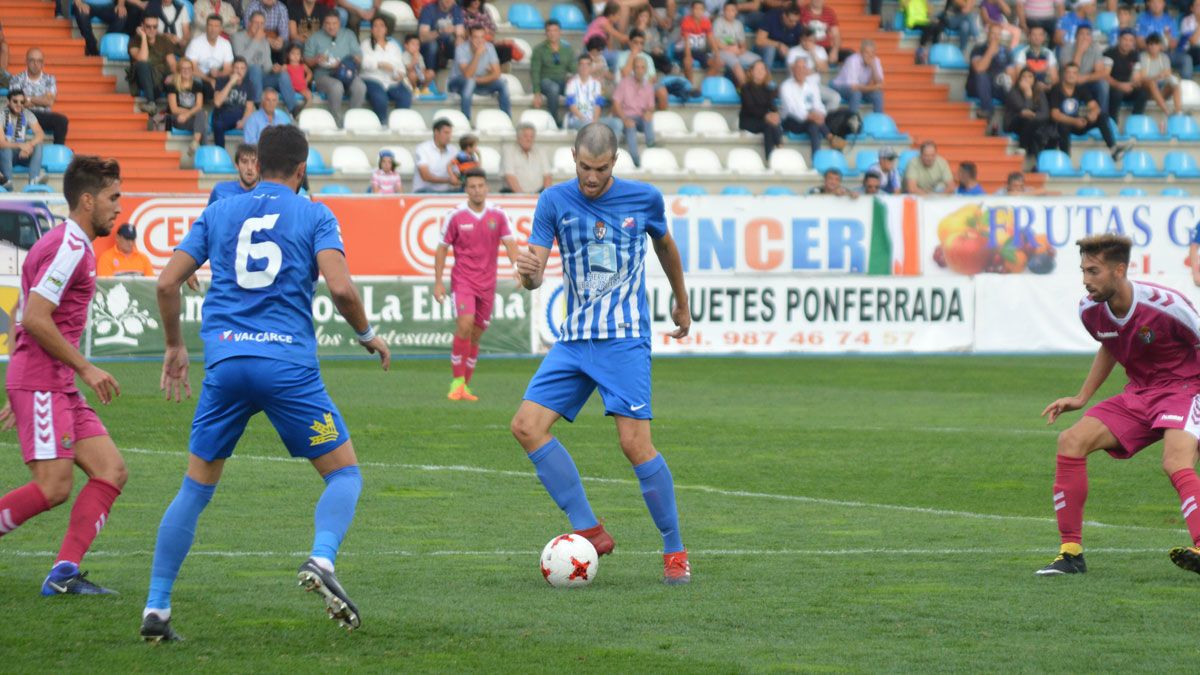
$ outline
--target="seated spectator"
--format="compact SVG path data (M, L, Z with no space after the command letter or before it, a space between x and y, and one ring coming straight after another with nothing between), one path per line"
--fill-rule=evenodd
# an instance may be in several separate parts
M452 124L444 118L438 118L433 125L433 138L418 145L415 150L416 169L413 179L413 188L415 193L451 192L459 189L460 183L458 177L451 174L449 168L459 150L449 145L453 132Z
M311 84L314 76L311 68L303 60L303 49L300 44L292 43L287 53L287 59L284 70L291 89L295 94L294 100L297 101L292 109L292 114L297 115L301 109L311 102L312 98ZM264 87L264 93L270 87Z
M966 93L979 99L977 115L990 120L995 107L994 102L996 98L1005 99L1012 82L1012 53L1003 41L1003 29L994 23L989 29L987 43L976 46L972 51L970 57L970 66L966 88Z
M222 23L220 32L231 36L237 31L240 25L240 19L237 13L237 7L229 0L195 0L193 4L194 16L194 23L192 33L202 35L207 31L207 18L212 15L217 15Z
M609 68L607 60L604 55L607 50L607 40L603 37L597 36L586 41L585 46L587 56L591 59L593 64L592 71L593 77L599 80L605 85L613 82L614 78L613 70Z
M986 192L977 180L978 171L975 163L968 161L961 162L957 173L958 179L958 185L955 191L956 195L984 195Z
M806 60L798 59L792 65L792 77L784 81L779 88L780 110L783 129L791 133L808 135L811 152L815 154L820 148L822 140L828 140L836 150L844 146L844 141L833 136L825 124L826 112L819 90L810 79Z
M927 64L930 45L938 43L942 32L945 28L940 19L931 20L929 16L929 5L928 0L901 0L900 7L904 11L905 29L910 30L917 30L921 32L915 57L915 64ZM948 7L953 3L947 3Z
M361 75L367 89L367 100L382 124L386 125L388 121L388 100L397 108L410 108L413 100L412 90L404 82L406 71L402 50L398 44L389 37L391 33L391 19L383 14L377 14L371 22L370 36L362 41L360 47L362 54L362 70Z
M1121 32L1116 45L1104 52L1104 56L1109 67L1108 82L1110 91L1107 109L1110 115L1116 122L1122 104L1126 100L1132 100L1134 114L1144 114L1148 96L1148 90L1142 86L1142 76L1138 69L1139 55L1136 49L1135 35L1132 30L1125 29Z
M557 20L549 19L545 26L546 39L534 48L530 59L531 81L535 92L532 103L534 108L540 108L544 106L556 123L559 123L560 96L566 91L568 80L575 71L577 60L570 44L561 40L561 26Z
M245 5L244 18L244 25L248 28L251 19L255 13L262 13L264 20L264 29L268 40L272 60L277 63L282 62L286 46L290 44L290 21L287 9L283 0L251 0Z
M815 36L811 30L804 29L801 35L800 44L787 51L786 62L789 72L795 59L803 59L807 62L809 73L809 78L820 90L823 103L827 109L835 109L842 104L842 96L830 86L822 83L822 78L826 76L829 71L828 54L825 49L816 43Z
M376 194L397 194L402 192L402 178L396 169L394 152L387 150L382 150L379 154L378 168L372 174L369 192Z
M981 34L978 3L974 0L948 0L938 19L944 29L958 32L959 51L967 52L968 48L972 43L976 42Z
M680 41L676 44L675 52L681 60L683 76L691 82L693 75L693 65L697 64L711 75L717 74L710 67L710 59L715 67L719 61L712 57L717 50L712 23L703 0L692 0L691 13L682 19L680 25Z
M1071 150L1071 135L1081 136L1093 129L1098 129L1111 153L1113 160L1118 161L1127 149L1128 145L1117 145L1110 124L1110 118L1088 88L1079 83L1079 67L1073 63L1067 63L1062 70L1062 81L1049 91L1048 100L1051 118L1057 125L1058 139L1057 148L1070 155Z
M182 50L189 44L192 36L191 23L191 16L187 7L179 0L150 0L143 16L156 16L159 20L161 35Z
M1036 196L1057 195L1061 193L1048 191L1040 188L1033 188L1028 186L1023 173L1019 171L1008 174L1006 181L1006 186L997 190L994 194L1001 196L1025 195Z
M204 107L203 83L195 74L195 66L189 58L185 57L178 61L178 73L166 87L168 110L168 123L171 128L193 131L189 150L189 154L194 154L197 147L208 142L208 122Z
M1138 50L1148 51L1149 38L1154 35L1160 36L1162 53L1167 56L1171 66L1178 69L1181 77L1189 80L1193 75L1192 61L1186 51L1177 49L1179 38L1176 28L1176 20L1165 12L1165 0L1146 0L1145 6L1146 10L1138 16L1135 26Z
M1046 43L1047 32L1038 24L1034 24L1029 31L1029 45L1026 49L1016 54L1013 62L1016 70L1028 69L1034 74L1037 84L1044 89L1054 85L1058 80L1058 63L1053 51Z
M337 6L336 10L342 19L344 24L348 26L358 26L360 23L372 21L382 4L383 0L370 0L370 7L363 7L361 2L354 0L336 0Z
M629 43L629 39L626 34L626 21L620 17L623 13L619 2L608 2L605 6L602 15L597 17L588 25L583 38L585 46L594 38L601 37L605 39L607 45L604 54L609 69L617 68L616 57L617 50L627 47Z
M1056 127L1050 121L1049 105L1044 91L1037 85L1035 75L1030 69L1026 68L1020 71L1014 86L1006 98L1003 129L1007 133L1015 133L1018 137L1018 143L1025 151L1026 162L1035 161L1041 151L1056 144Z
M926 141L921 144L919 157L908 163L904 173L906 193L922 195L952 193L956 187L947 161L938 155L936 145L933 141Z
M321 30L325 16L333 11L329 7L314 0L289 0L287 7L289 19L289 37L295 43L303 44L314 34Z
M479 138L472 134L464 134L459 140L459 150L454 156L450 163L449 172L461 181L468 172L481 168L481 156L478 150Z
M213 102L214 108L212 118L213 135L215 144L220 147L225 147L225 133L235 129L242 130L255 110L252 87L247 80L247 63L242 57L235 57L232 74L227 78L218 79Z
M982 18L985 29L990 32L993 26L998 26L1001 30L1001 37L1008 49L1014 49L1021 41L1021 29L1011 24L1008 19L1012 12L1006 0L981 0L979 16Z
M499 61L494 46L486 40L485 30L477 26L470 31L469 39L456 48L455 59L447 86L448 90L461 94L461 110L469 120L471 116L472 98L475 93L498 95L500 109L511 117L511 107L507 83L501 77Z
M342 28L340 18L335 12L325 16L321 32L312 35L305 44L304 53L305 62L314 72L313 85L315 90L324 94L331 112L340 126L342 118L343 99L348 93L350 108L362 107L368 89L359 74L362 54L355 32Z
M278 91L287 108L296 112L305 99L295 91L292 80L283 64L275 62L270 41L266 31L264 14L258 9L248 15L246 29L235 34L230 41L235 58L240 57L246 61L248 69L246 77L252 93L252 102L260 102L263 89L270 86Z
M137 22L130 23L128 13L119 13L116 4L98 5L91 5L83 0L74 0L74 17L76 26L82 38L85 42L85 56L99 56L98 42L92 24L92 19L98 19L107 26L107 32L119 33L126 32L128 25L139 25L141 18L139 14Z
M766 14L755 35L755 50L767 65L768 70L775 65L777 56L784 56L794 47L798 46L804 27L800 21L800 9L794 5L788 5L784 8Z
M1146 41L1146 50L1140 54L1138 63L1141 86L1145 91L1148 98L1154 101L1163 112L1164 116L1172 114L1165 97L1171 97L1174 108L1174 114L1182 114L1181 89L1178 77L1172 74L1170 58L1163 51L1164 39L1157 34L1152 34ZM1164 117L1160 122L1160 131L1165 134L1167 130L1167 121Z
M137 236L136 228L128 222L117 228L114 246L101 253L96 259L96 276L108 278L115 277L154 277L155 273L150 260L145 254L137 250L135 243Z
M761 60L760 56L747 48L745 27L738 17L738 8L736 0L728 0L722 10L722 16L713 23L713 35L716 41L717 51L725 68L732 73L735 84L740 87L746 83L746 69Z
M847 197L857 196L845 187L842 182L843 175L840 169L836 168L827 168L823 175L823 181L821 185L815 186L809 190L808 194L813 195L825 195Z
M775 102L776 94L772 80L764 62L761 60L751 65L747 80L740 89L741 107L739 113L739 129L750 133L763 135L764 156L768 160L775 149L782 146L783 133L782 128L782 121Z
M2 25L0 25L0 88L8 88L11 80L11 74L8 69L9 65L10 53L9 46L4 34Z
M1041 28L1048 38L1053 38L1058 20L1064 9L1064 0L1016 0L1016 13L1018 26L1030 36L1035 28Z
M292 124L292 119L279 105L279 94L274 89L268 88L263 93L260 109L253 113L245 123L243 131L243 140L247 144L256 146L263 130L270 126Z
M1180 72L1194 73L1196 68L1200 66L1200 15L1200 0L1194 0L1191 6L1191 12L1182 18L1180 26L1180 45L1179 49L1184 56L1180 60L1179 68ZM1187 59L1185 64L1183 59Z
M54 137L54 143L65 145L69 121L65 115L50 110L57 97L56 79L44 71L45 56L41 49L35 47L28 50L26 54L26 70L11 78L10 88L18 89L24 92L26 97L26 109L34 115L42 129Z
M565 101L568 109L563 126L568 129L581 129L588 124L599 121L601 112L607 103L601 94L602 86L600 81L592 77L593 61L589 55L583 54L577 58L577 74L567 83Z
M864 174L861 194L866 195L877 195L881 193L882 178L878 172L869 168Z
M160 18L152 15L146 15L131 41L129 49L131 64L126 73L133 95L145 99L138 108L152 116L158 112L157 100L165 96L164 82L169 75L175 71L179 54L178 47L159 33Z
M418 34L422 47L425 69L431 72L437 72L446 66L454 57L458 42L465 41L466 35L462 10L454 0L438 0L423 6L419 19Z
M881 61L877 56L874 42L870 40L862 40L859 53L851 54L844 62L831 86L846 100L850 111L856 113L864 98L870 99L875 112L883 113L883 97L884 75Z
M876 172L880 178L880 189L887 194L900 194L904 190L897 162L897 153L890 145L879 149L877 162L868 167L868 172Z
M1075 63L1078 68L1077 86L1087 89L1093 99L1098 103L1101 110L1107 114L1107 110L1110 88L1108 82L1109 66L1104 57L1102 49L1094 43L1092 28L1089 23L1075 27L1075 41L1064 44L1060 51L1062 63Z
M415 34L407 34L404 38L402 57L405 69L403 81L414 95L430 95L429 83L433 81L433 73L425 68L419 37Z
M230 76L234 56L230 42L221 35L222 26L220 17L213 13L205 23L205 31L194 38L189 44L184 55L195 64L196 74L203 82L206 93L213 91L217 78L224 78Z
M513 49L511 40L495 40L497 26L489 14L483 8L485 0L462 0L464 30L469 34L471 29L476 26L483 27L485 34L485 39L494 45L500 64L510 63L513 59Z
M13 88L9 90L7 104L0 114L0 178L0 186L9 191L13 190L14 165L28 166L29 172L29 184L43 183L47 179L41 169L42 147L45 136L34 115L25 109L26 95L19 89Z
M645 36L635 29L630 32L629 39L629 49L618 53L614 78L617 83L623 78L631 74L634 61L641 60L647 65L646 81L654 85L656 105L658 109L666 109L668 93L664 84L658 80L653 58L645 52ZM681 96L698 96L699 92L691 87L690 82L680 86L687 91L678 91ZM593 68L593 77L597 73ZM609 75L614 74L606 70Z
M1091 16L1095 8L1095 0L1074 0L1072 7L1073 11L1064 13L1058 20L1052 35L1052 44L1060 47L1076 41L1076 32L1079 26L1085 25L1092 26ZM1065 52L1059 52L1059 60L1065 62L1069 61Z
M634 12L633 28L641 32L644 37L644 50L653 60L653 70L664 75L670 74L674 68L674 64L667 55L662 31L659 25L654 19L654 11L650 5L643 5Z
M246 193L252 191L257 185L260 179L258 168L258 159L256 146L242 142L235 149L234 160L238 175L238 179L216 183L210 193L208 205L221 199Z
M841 49L842 41L837 16L833 9L825 4L825 0L810 0L800 10L800 24L814 33L817 43L829 53L831 63L837 64L843 62L853 52Z
M536 129L532 124L522 123L517 127L516 146L505 146L502 158L503 182L502 193L539 193L553 184L549 163L542 148L535 147Z
M637 132L641 131L645 134L647 147L653 147L655 143L653 124L653 115L655 108L655 98L654 85L647 80L647 59L633 59L632 73L621 80L613 94L613 113L618 122L612 125L615 132L622 127L627 149L636 165L640 166L640 152L638 146Z

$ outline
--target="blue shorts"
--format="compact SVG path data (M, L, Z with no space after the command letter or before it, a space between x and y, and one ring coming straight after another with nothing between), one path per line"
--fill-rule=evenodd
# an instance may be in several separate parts
M236 357L223 360L207 368L192 427L189 448L191 453L206 461L228 458L232 453L250 418L261 411L265 412L291 456L312 459L330 452L349 440L349 434L342 417L324 387L319 370L276 359L252 357Z
M638 419L651 419L651 347L648 339L624 339L583 340L560 342L553 345L529 384L523 398L557 412L569 421L573 421L594 390L598 388L604 403L606 415L616 415Z

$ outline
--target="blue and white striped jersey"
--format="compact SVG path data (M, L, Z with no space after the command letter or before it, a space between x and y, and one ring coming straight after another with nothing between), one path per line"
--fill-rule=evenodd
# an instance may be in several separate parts
M566 292L566 317L561 332L561 341L620 338L649 338L651 334L644 265L647 233L656 240L667 234L663 196L658 189L646 183L614 178L611 187L597 199L591 201L582 194L575 179L552 186L540 195L535 211L529 244L550 248L557 239L563 264Z

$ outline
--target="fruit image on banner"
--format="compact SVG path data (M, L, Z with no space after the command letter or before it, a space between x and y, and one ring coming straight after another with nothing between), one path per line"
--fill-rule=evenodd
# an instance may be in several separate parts
M1050 246L1045 235L1030 233L1016 228L1013 208L1004 206L987 207L977 204L967 204L940 219L937 224L937 244L932 253L932 260L938 267L947 268L958 274L972 275L984 272L1004 274L1014 274L1028 271L1035 274L1048 274L1055 269L1055 249Z

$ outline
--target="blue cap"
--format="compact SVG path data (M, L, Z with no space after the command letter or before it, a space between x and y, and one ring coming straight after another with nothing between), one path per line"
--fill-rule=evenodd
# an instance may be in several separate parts
M396 159L394 154L391 150L386 149L379 151L379 159L387 158Z

